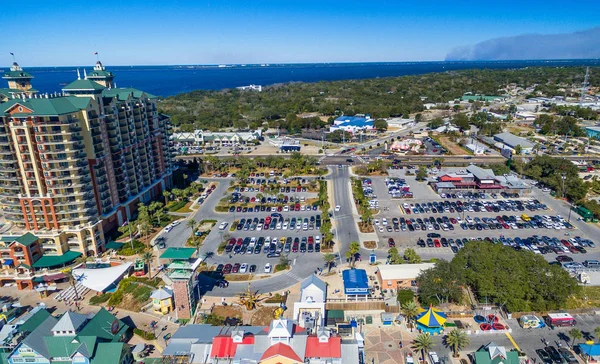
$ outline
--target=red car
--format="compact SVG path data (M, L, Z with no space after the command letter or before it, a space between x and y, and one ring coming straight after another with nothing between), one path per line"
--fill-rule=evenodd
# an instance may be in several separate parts
M561 242L564 246L569 248L570 247L572 246L570 242L566 240L561 240Z
M298 192L302 192L302 188L301 187L297 187L296 191Z
M437 239L435 239L434 242L434 246L437 247L441 247L441 244L439 240Z
M310 244L314 243L314 238L311 236L309 236L308 239L308 244Z
M389 238L388 241L388 246L391 247L395 247L395 242L393 238Z
M297 241L295 241L292 246L292 252L298 252L299 244Z
M450 218L450 222L453 224L457 224L459 222L454 218Z
M410 208L406 208L406 210L405 208L406 214L411 214L411 212Z
M234 273L238 273L241 265L240 263L235 263L232 268L231 272Z
M223 267L222 274L227 274L231 273L232 267L232 265L228 263L229 264L227 264Z
M256 200L255 196L254 198L253 196L250 200L250 202L254 203Z
M300 205L298 202L295 206L295 211L300 211Z

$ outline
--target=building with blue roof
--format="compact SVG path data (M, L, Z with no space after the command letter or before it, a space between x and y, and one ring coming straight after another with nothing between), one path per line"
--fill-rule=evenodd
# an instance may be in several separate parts
M368 115L364 116L344 116L342 115L334 120L334 124L330 126L330 132L338 130L342 130L353 134L359 131L369 131L374 130L374 120Z
M349 269L343 271L343 275L344 293L347 295L368 295L369 291L369 287L367 274L364 269Z

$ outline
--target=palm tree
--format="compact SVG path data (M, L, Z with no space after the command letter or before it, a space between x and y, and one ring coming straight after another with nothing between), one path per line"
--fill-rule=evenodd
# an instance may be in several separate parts
M419 311L419 307L417 305L414 301L409 301L402 305L402 312L407 321L411 326L411 333L413 328L413 324L412 322L417 315Z
M152 278L151 277L151 263L154 257L153 252L151 251L145 251L142 255L141 257L143 261L147 264L148 268L148 277Z
M77 278L75 277L71 268L68 268L62 271L65 275L74 291L74 296L76 301L80 299L79 294L77 290L76 283L77 285Z
M328 253L324 255L323 254L323 259L325 262L328 268L328 272L330 272L331 269L335 260L335 256L332 254Z
M356 253L357 254L360 250L360 244L357 242L351 242L349 246L347 253L346 251L346 256L349 260L350 265L354 267Z
M191 219L187 221L186 226L190 228L191 230L191 236L194 237L194 232L196 226L196 222L192 217Z
M569 334L572 338L572 342L571 346L573 346L575 341L581 339L583 336L582 332L578 329L576 328L574 328L569 331Z
M163 190L163 196L165 199L165 204L166 206L169 202L169 198L170 199L172 194L171 192L167 190Z
M202 241L194 236L193 236L191 241L189 242L189 246L190 245L196 249L196 256L199 257L199 252L200 248L202 245Z
M458 357L458 351L464 349L470 342L470 341L465 332L456 328L455 327L446 337L446 344L452 348L454 357Z
M417 336L413 341L413 349L416 350L420 350L423 359L423 363L427 361L425 359L428 352L433 346L433 337L428 334L422 333Z
M596 327L594 331L596 335L596 337L600 339L600 327Z
M238 299L238 303L246 307L246 309L250 311L256 308L261 306L260 302L262 299L262 295L257 292L259 291L252 291L251 288L250 283L248 283L248 289L244 292L238 294L239 298Z

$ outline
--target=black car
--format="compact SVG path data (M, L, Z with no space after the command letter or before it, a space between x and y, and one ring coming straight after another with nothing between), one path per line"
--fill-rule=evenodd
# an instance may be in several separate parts
M547 352L543 349L538 349L536 350L535 350L538 356L543 364L553 364L553 362L551 358Z
M567 362L569 364L577 364L578 362L576 358L568 349L564 348L559 348L558 351Z
M281 254L276 252L272 253L268 253L267 255L267 258L277 258L281 256Z
M552 346L548 346L543 349L548 353L548 354L552 360L555 364L563 364L565 363L565 359L561 356L557 350L557 349Z
M249 273L254 273L256 270L257 266L253 264L254 265L250 265L249 269Z
M440 238L441 236L440 234L436 233L429 233L428 232L427 237L432 238Z
M221 273L222 273L224 266L224 264L220 264L216 267L215 272L220 274Z

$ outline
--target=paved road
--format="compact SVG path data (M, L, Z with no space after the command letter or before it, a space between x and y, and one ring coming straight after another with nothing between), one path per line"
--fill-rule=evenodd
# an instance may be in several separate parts
M330 169L330 177L333 182L333 191L334 205L332 208L339 204L340 208L340 212L334 212L334 218L337 229L333 232L337 234L336 238L341 244L339 249L342 259L345 259L345 255L350 243L354 241L359 241L359 236L356 222L358 217L353 216L352 209L353 198L351 193L349 168L345 166L341 168L334 167ZM364 258L366 250L361 254Z

